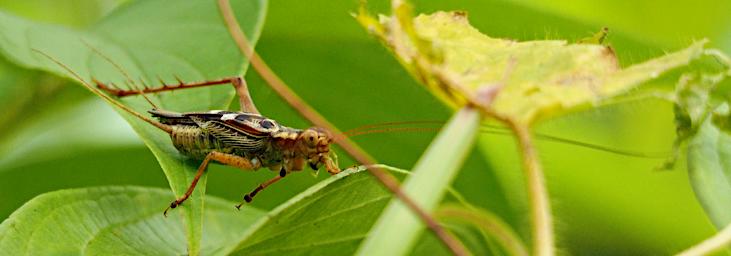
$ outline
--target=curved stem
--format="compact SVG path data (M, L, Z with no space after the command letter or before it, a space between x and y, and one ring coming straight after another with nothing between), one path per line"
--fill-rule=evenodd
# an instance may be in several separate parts
M332 124L323 117L297 95L280 79L254 50L242 32L236 20L228 0L219 0L218 4L222 15L230 33L240 50L249 60L251 65L268 84L278 94L295 110L315 125L329 130L333 135L333 140L337 144L357 161L368 166L375 164L375 159L346 137ZM425 224L454 255L467 255L467 251L460 242L446 231L430 214L425 211L403 192L400 188L399 182L391 175L379 168L368 168L369 172L375 177L422 220Z
M458 221L466 222L475 226L497 241L507 253L508 255L519 256L527 256L528 252L525 246L516 233L511 228L511 227L494 214L482 209L471 207L470 208L453 205L448 205L440 208L436 213L440 218L452 218Z
M530 131L526 125L510 122L511 128L515 131L522 155L531 208L532 227L534 255L545 256L554 255L554 241L550 203L548 197L548 192L545 183L542 169L540 165L537 153L531 137Z
M726 246L731 245L731 223L722 230L712 237L676 255L681 256L709 255L714 252L724 249Z

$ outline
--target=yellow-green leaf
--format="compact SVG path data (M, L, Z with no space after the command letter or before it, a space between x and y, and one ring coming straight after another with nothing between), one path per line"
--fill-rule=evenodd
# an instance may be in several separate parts
M404 66L436 95L450 106L458 107L472 101L487 107L500 117L522 123L529 124L540 118L561 113L588 104L592 104L624 92L673 68L685 65L702 53L704 41L696 43L686 49L623 69L619 67L615 54L610 47L593 44L571 44L561 40L542 40L519 42L513 40L492 38L482 33L470 25L464 12L438 12L428 15L419 15L410 22L402 16L409 15L403 8L395 7L397 18L381 17L381 28L374 25L362 10L358 19L372 31L386 31L377 34L394 53Z

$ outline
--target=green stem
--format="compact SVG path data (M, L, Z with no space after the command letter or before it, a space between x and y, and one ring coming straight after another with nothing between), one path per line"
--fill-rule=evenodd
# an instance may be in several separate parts
M498 242L502 248L504 248L508 255L519 256L527 256L528 254L526 247L514 231L504 222L500 218L489 212L479 208L471 207L468 208L454 205L448 205L440 208L436 213L437 217L448 218L452 218L456 220L466 222L476 226Z
M522 155L525 174L527 181L531 211L534 255L547 256L555 254L554 245L554 241L550 203L548 199L548 194L544 179L543 172L539 162L537 152L533 144L531 135L527 125L511 123L511 128L515 131Z

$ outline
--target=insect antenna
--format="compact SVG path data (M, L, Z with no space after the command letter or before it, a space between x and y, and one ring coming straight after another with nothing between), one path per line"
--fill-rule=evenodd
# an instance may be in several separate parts
M361 135L381 133L398 132L438 132L445 121L431 120L424 120L420 121L411 121L389 122L364 125L343 132L343 135L350 137L361 136ZM411 125L411 127L398 127L396 126ZM430 125L433 127L416 127Z
M438 132L445 122L434 120L424 120L420 121L391 122L363 125L343 132L343 136L354 137L363 135L383 133L404 132ZM607 146L570 139L548 134L536 132L534 134L537 139L547 141L567 144L607 152L619 155L642 158L667 158L671 152L644 152L614 148ZM482 133L491 134L504 135L509 136L513 134L511 130L506 127L494 125L483 124L480 130Z
M342 133L347 137L353 137L370 134L386 133L403 132L438 132L440 129L440 127L385 127L387 128L369 129Z
M138 92L155 110L160 108L155 104L143 93L142 94L142 89L137 88L135 82L127 72L118 64L109 57L90 44L85 40L82 39L82 42L96 54L101 57L109 63L115 67L115 69L119 71L126 79L127 84L132 87L133 90ZM112 82L109 86L116 87ZM95 81L96 84L101 84L99 81Z
M32 49L33 51L42 55L59 66L67 72L71 74L72 78L76 80L80 83L85 87L106 101L136 117L170 134L172 133L172 128L169 126L156 121L141 114L105 94L98 89L92 86L87 82L78 74L69 67L64 64L55 58L38 49Z

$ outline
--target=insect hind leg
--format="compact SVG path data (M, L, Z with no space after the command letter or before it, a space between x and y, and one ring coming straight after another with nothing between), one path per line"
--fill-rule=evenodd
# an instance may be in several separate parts
M241 76L235 76L214 80L195 82L185 82L176 77L177 83L175 84L171 84L161 81L161 86L153 88L147 87L141 90L127 90L118 88L112 84L106 84L95 80L95 82L98 88L105 91L110 94L121 97L151 93L155 93L169 91L218 85L225 84L232 84L239 98L241 110L245 112L259 114L259 113L250 96L246 82Z
M215 161L225 165L236 167L245 170L255 170L262 166L258 162L254 162L246 158L235 155L213 151L208 153L200 165L194 178L183 196L175 200L164 210L163 215L167 216L168 211L181 205L191 196L200 178L207 168L210 162L211 161Z

